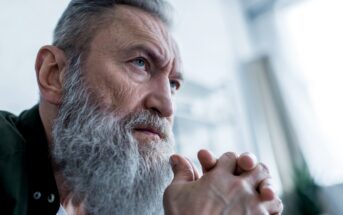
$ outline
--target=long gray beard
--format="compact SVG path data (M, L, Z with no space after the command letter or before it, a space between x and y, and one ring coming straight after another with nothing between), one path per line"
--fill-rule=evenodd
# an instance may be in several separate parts
M139 215L163 214L162 199L164 190L171 181L171 172L168 160L172 150L174 142L171 130L168 121L148 111L131 114L119 120L113 114L103 110L99 105L95 105L83 84L78 70L76 70L67 79L65 87L66 92L57 118L53 127L53 138L54 142L52 152L54 162L62 174L66 186L72 197L73 204L78 205L82 203L87 214L110 215L108 214ZM164 134L161 141L141 144L132 136L133 128L138 125L149 125L158 128Z

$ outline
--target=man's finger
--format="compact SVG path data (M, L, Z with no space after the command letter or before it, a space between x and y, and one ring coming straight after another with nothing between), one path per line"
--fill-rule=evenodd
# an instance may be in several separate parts
M217 160L212 154L212 153L207 150L206 150L203 149L198 152L198 159L202 167L203 174L204 174L209 171L216 165L217 161Z
M173 183L178 182L186 182L195 180L195 177L192 166L189 161L181 156L175 154L170 157L170 161L174 175Z
M235 173L237 175L239 175L243 173L244 172L250 171L254 169L258 165L258 161L255 155L251 153L247 152L240 155L237 161L237 167Z
M199 172L197 168L192 161L188 158L186 158L189 163L190 164L191 164L194 175L194 180L198 180L200 177Z
M270 178L264 180L259 184L258 189L259 194L260 192L260 197L262 200L263 201L269 201L273 200L276 196L276 194L275 190L273 186Z
M271 201L265 202L263 203L269 213L269 214L278 215L282 213L283 209L283 205L282 201L278 198L276 198Z
M270 174L268 169L267 166L261 163L257 165L257 167L252 170L248 172L242 173L241 176L246 178L249 184L250 184L258 190L258 186L260 185L263 180L270 178Z
M215 169L220 168L225 169L223 170L227 171L231 173L235 173L234 172L236 168L237 161L237 157L238 157L236 153L230 152L225 152L218 160Z

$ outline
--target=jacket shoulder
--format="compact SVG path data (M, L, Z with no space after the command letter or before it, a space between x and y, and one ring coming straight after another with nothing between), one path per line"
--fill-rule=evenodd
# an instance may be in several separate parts
M18 117L13 114L6 111L0 111L0 157L9 156L23 151L23 149L25 141L23 137L17 127L17 121Z
M26 198L27 194L27 179L26 160L24 147L26 142L17 127L18 117L6 111L0 111L0 181L0 198L3 204L0 210L0 214L26 214L27 202Z

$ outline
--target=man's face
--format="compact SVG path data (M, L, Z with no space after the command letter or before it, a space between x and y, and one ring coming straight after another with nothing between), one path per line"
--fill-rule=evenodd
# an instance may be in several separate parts
M179 71L180 63L175 44L167 28L160 20L141 10L128 6L118 6L115 10L114 22L109 26L97 33L90 45L90 50L83 68L86 85L95 96L98 103L107 110L115 112L119 118L124 117L130 113L146 110L157 113L160 117L167 118L171 126L173 115L173 105L172 98L180 86L181 82L181 75ZM161 136L158 131L153 128L144 126L135 128L133 132L134 137L141 143L153 140L158 140Z
M76 206L82 202L85 210L90 214L138 214L142 215L163 214L162 202L163 192L171 180L172 174L168 160L173 150L174 139L171 133L171 128L173 113L172 96L180 86L179 62L174 44L166 28L161 22L142 11L128 6L118 6L115 12L114 22L106 28L98 32L91 43L87 59L83 63L79 61L71 64L65 80L65 91L59 111L53 127L53 141L52 156L56 165L60 169L64 182L70 191L68 194Z

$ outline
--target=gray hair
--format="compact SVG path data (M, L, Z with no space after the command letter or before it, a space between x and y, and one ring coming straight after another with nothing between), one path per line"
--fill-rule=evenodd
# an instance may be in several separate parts
M65 82L65 95L54 124L52 133L54 142L51 153L56 168L62 175L64 180L62 185L66 190L66 196L70 197L71 203L75 206L82 204L86 214L90 215L97 214L103 215L112 214L135 215L158 215L163 214L163 193L172 178L172 174L168 159L173 152L174 139L170 122L156 113L147 110L131 113L121 119L115 114L116 110L104 109L100 102L85 84L85 80L81 75L79 58L70 68L69 78ZM161 139L147 142L141 144L133 137L134 127L145 126L153 127L161 133Z
M71 0L71 1L59 20L54 32L53 45L58 47L65 52L70 61L88 50L90 41L92 40L98 30L109 24L106 18L110 10L112 13L116 5L129 5L143 10L158 18L169 27L171 23L170 13L171 7L165 0Z

